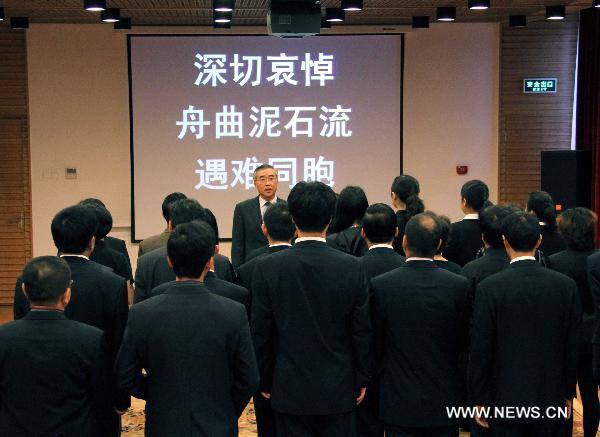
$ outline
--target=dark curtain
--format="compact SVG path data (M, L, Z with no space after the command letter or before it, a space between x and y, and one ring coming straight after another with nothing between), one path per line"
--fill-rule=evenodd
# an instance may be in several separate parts
M576 118L576 150L591 150L593 158L592 181L592 207L596 213L600 215L600 8L590 8L581 11L580 16L579 44L578 49L577 99ZM597 223L596 238L598 243L600 236L600 223Z

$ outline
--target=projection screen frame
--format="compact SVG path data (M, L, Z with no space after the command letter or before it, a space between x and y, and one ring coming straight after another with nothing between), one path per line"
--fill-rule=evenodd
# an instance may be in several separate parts
M262 37L270 35L257 33L235 33L221 34L199 33L143 33L133 34L129 33L127 37L128 86L129 108L130 146L130 177L131 181L130 186L131 208L131 243L139 243L143 239L136 239L135 226L135 186L134 141L133 87L132 78L131 51L131 42L132 38L156 37L225 37ZM400 45L401 49L400 60L400 111L399 118L400 136L399 153L400 161L399 165L400 171L399 175L403 173L403 163L404 111L404 80L405 58L405 32L399 32L387 33L379 32L372 33L335 33L318 35L319 37L338 36L383 36L396 35L400 37ZM219 237L219 242L231 242L233 238L223 238Z

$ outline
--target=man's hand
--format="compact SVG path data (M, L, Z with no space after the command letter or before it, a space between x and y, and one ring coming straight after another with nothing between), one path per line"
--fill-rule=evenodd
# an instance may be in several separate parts
M366 392L366 387L362 387L360 390L360 394L359 395L356 399L356 403L357 405L361 403L363 400L365 396Z
M270 400L271 396L271 394L266 392L261 392L261 395L265 398Z
M566 400L567 414L567 420L571 419L572 413L572 400Z
M489 428L489 424L486 418L483 417L483 406L475 406L476 411L476 415L475 419L478 425L484 428Z

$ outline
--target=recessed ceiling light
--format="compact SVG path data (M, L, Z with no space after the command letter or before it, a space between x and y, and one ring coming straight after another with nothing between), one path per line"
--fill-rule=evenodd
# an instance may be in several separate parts
M456 7L438 7L437 10L437 15L436 20L441 21L448 22L455 21L456 17Z
M106 8L106 0L84 0L84 9L88 11L104 11Z
M546 18L549 20L562 20L565 18L566 14L566 9L564 5L558 5L554 6L547 6L546 9Z

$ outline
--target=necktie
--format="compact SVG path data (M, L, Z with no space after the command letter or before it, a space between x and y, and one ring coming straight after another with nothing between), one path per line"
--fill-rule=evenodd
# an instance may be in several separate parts
M264 214L268 208L272 203L269 201L267 201L263 206L262 213L263 218L264 216Z

